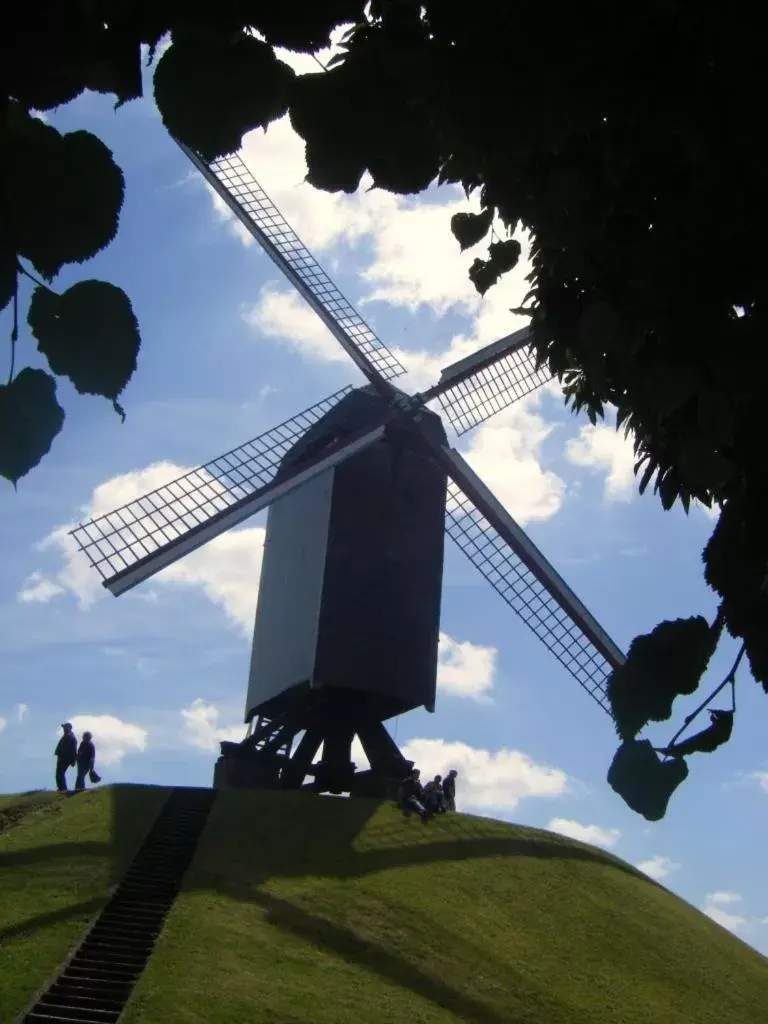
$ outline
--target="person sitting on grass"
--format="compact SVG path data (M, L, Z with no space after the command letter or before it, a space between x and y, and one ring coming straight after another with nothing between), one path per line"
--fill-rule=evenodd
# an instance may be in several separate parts
M406 815L413 811L419 814L423 822L427 821L429 816L423 802L423 790L419 779L420 773L418 769L412 769L401 783L399 804Z
M424 801L427 811L431 814L443 813L446 809L442 784L442 777L438 774L429 782L424 786Z

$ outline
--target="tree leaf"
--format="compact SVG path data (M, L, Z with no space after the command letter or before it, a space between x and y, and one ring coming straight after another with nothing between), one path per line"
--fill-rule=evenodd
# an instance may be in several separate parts
M484 295L498 280L498 274L491 263L477 257L469 268L469 277L471 281L480 295Z
M362 91L361 84L357 81L355 69L345 66L326 72L314 72L299 76L292 82L290 94L290 122L295 131L306 143L305 155L308 171L306 180L315 187L330 192L343 191L349 193L356 191L367 166L366 145L367 138L366 121L362 122L356 132L347 131L347 124L360 121L358 105Z
M80 131L61 136L54 128L24 114L11 124L9 153L6 163L6 181L11 236L17 252L31 261L40 274L50 281L66 263L82 262L94 256L111 242L116 233L124 195L124 179L108 148L90 132Z
M89 44L99 27L98 19L87 17L86 5L74 0L41 0L41 2L15 5L13 21L5 23L4 32L13 44L2 48L4 82L8 93L27 108L44 111L69 102L83 91L89 62Z
M289 86L295 74L291 68L276 58L270 46L251 36L239 32L235 37L191 31L174 33L172 45L165 51L156 68L154 78L154 95L165 126L170 133L209 161L238 150L246 133L258 127L264 127L287 112Z
M521 253L521 245L515 238L499 242L491 243L489 247L490 261L499 276L513 269L518 263Z
M657 467L657 463L651 456L646 456L648 461L641 478L639 482L639 493L642 495L645 491ZM643 461L642 460L635 465L634 470L636 474Z
M53 372L68 377L80 393L97 394L115 401L133 374L140 345L139 329L129 299L120 288L102 281L88 280L76 284L59 296L45 288L38 287L33 294L28 314L28 323L38 342L38 350L45 355Z
M486 291L496 283L502 275L512 269L518 262L521 252L521 245L517 240L511 239L502 242L492 243L489 247L490 259L486 261L479 259L475 259L469 270L469 277L479 294L484 295Z
M16 289L17 271L17 260L14 252L4 247L0 252L0 312L9 304L12 299Z
M596 302L587 306L580 317L579 332L582 342L590 353L604 354L614 348L620 336L620 321L615 309L607 302Z
M732 635L743 638L753 677L768 692L768 593L764 587L768 566L768 536L764 527L768 519L768 480L764 475L761 487L755 486L748 492L726 502L703 554L706 582L720 596L728 630Z
M677 474L673 467L669 467L661 477L657 478L656 489L661 498L662 505L665 510L671 509L679 493L679 479Z
M721 624L713 629L701 615L688 618L661 622L648 634L637 636L631 643L625 663L613 671L608 681L607 690L618 734L623 739L631 739L650 721L661 721L670 718L674 699L681 694L689 694L695 691L717 645L721 631Z
M701 437L694 436L688 439L680 449L679 461L681 473L693 488L717 493L734 475L736 468L732 462L721 455Z
M688 767L683 759L675 759L662 763L649 741L627 740L618 748L608 771L607 780L612 788L630 808L650 821L658 821L664 817L670 798L679 785L688 777Z
M493 209L487 209L478 214L461 212L453 215L450 222L451 230L460 245L462 252L480 242L484 238L491 226L493 215Z
M305 148L305 157L308 169L306 181L314 187L325 191L353 193L357 190L366 168L361 156L353 151L332 144L324 145L308 141Z
M103 93L113 93L117 98L117 107L128 101L141 97L143 90L141 59L141 41L137 32L130 27L118 24L108 26L100 39L95 51L87 76L87 88Z
M398 129L390 133L382 145L377 146L377 150L368 157L367 164L375 186L396 194L404 195L417 194L428 188L438 174L439 154L430 133L425 132L412 132L410 124L403 119Z
M281 0L281 3L261 3L253 16L254 23L270 44L295 51L314 52L327 44L332 30L337 26L360 21L365 5L358 0L313 0L312 4L303 0Z
M60 431L66 415L56 400L56 380L44 370L25 368L7 385L0 385L0 475L14 484L39 462L50 449L53 440Z

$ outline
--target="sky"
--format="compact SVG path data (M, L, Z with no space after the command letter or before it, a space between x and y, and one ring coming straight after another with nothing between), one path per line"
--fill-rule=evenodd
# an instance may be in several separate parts
M104 782L210 785L219 739L240 739L265 522L261 514L117 599L106 593L67 537L71 525L124 503L256 435L362 377L316 317L228 213L165 132L150 98L113 111L110 100L90 94L46 116L61 131L89 128L106 141L126 174L127 196L117 240L87 265L64 270L55 284L62 289L87 275L115 282L131 296L144 339L137 371L121 399L128 417L123 425L104 399L80 396L63 380L57 393L68 419L42 465L0 496L4 556L0 564L0 793L53 786L53 750L60 721L93 731ZM429 775L457 767L459 809L553 830L604 847L638 867L768 955L768 899L763 852L768 840L768 760L765 751L766 700L745 667L740 671L734 739L714 755L691 763L691 775L673 797L665 820L651 825L630 811L604 780L617 743L611 720L551 656L463 556L447 542L436 712L412 712L388 723L400 747ZM716 599L703 582L700 554L714 523L705 509L663 511L656 497L635 492L631 443L608 422L594 427L567 411L557 386L552 384L462 437L448 435L623 650L662 618L715 613ZM525 295L526 261L481 300L466 277L474 252L461 254L448 229L451 213L471 209L461 191L437 187L414 199L363 189L353 196L321 194L304 183L303 146L285 121L247 137L241 154L291 224L409 372L398 384L411 391L435 382L443 367L526 323L509 312ZM710 668L710 688L726 674L738 647L728 638ZM28 332L21 331L16 365L45 366ZM693 701L675 709L673 721L648 730L655 744L667 742ZM7 310L0 329L11 333Z

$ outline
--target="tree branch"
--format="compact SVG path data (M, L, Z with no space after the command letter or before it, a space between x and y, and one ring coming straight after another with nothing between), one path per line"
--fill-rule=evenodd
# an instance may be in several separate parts
M15 278L14 285L14 289L12 301L13 319L13 324L11 334L11 356L8 383L9 386L13 380L15 369L15 357L16 343L18 339L18 277Z
M735 710L735 676L747 647L743 643L732 666L725 678L705 699L694 711L685 718L683 724L663 750L667 750L674 746L678 739L691 723L729 683L732 687L733 698L732 702Z

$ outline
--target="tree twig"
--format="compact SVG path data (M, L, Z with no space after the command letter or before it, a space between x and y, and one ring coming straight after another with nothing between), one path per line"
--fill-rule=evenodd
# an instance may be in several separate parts
M742 645L732 666L725 678L705 699L695 710L685 718L683 724L664 749L667 750L673 747L683 732L687 729L690 724L729 683L732 687L732 703L735 711L735 676L741 661L745 653L745 644Z
M13 320L13 324L11 334L11 355L8 385L12 384L15 370L15 359L16 343L18 339L18 277L16 276L14 283L14 288L12 300Z
M32 274L21 262L17 262L17 269L31 280L37 285L56 294L50 286L41 281Z

